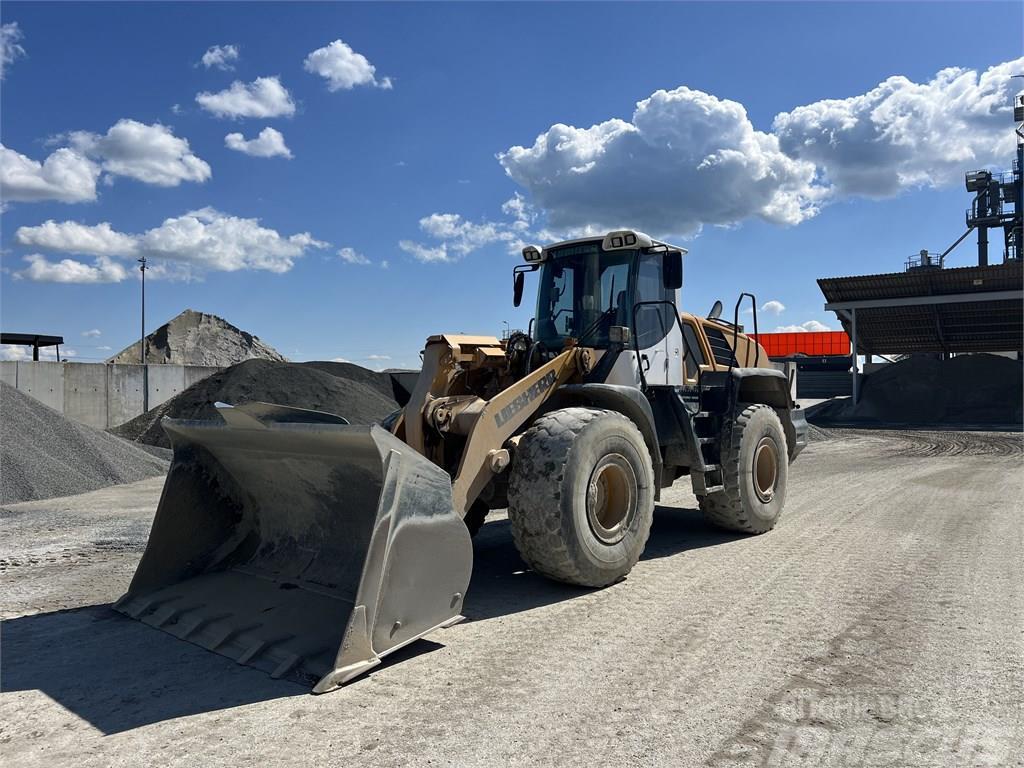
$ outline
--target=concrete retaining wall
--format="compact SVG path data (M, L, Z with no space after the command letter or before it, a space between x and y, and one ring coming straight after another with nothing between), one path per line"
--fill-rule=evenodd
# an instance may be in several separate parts
M120 365L97 363L75 363L3 361L0 365L0 380L37 399L75 421L102 429L125 423L143 412L146 394L150 409L170 399L188 387L222 369L216 367L169 365Z

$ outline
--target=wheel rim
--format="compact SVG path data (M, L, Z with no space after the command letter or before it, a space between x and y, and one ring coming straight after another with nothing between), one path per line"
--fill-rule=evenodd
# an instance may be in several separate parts
M766 436L760 440L754 452L752 472L754 489L759 500L764 503L770 503L774 497L778 481L779 471L779 464L777 447L774 440Z
M635 513L637 505L637 487L636 476L632 466L625 457L619 454L608 454L599 461L592 472L588 486L586 505L588 521L594 535L605 544L612 545L622 540Z

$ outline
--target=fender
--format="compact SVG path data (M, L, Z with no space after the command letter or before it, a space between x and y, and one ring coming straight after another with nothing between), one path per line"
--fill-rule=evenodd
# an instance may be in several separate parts
M579 405L607 409L621 413L632 421L640 431L651 456L655 482L655 500L660 500L662 469L662 461L660 447L652 409L646 397L635 387L597 383L563 385L545 403L543 412Z
M782 371L772 368L734 368L729 371L717 371L704 374L704 381L709 383L716 380L724 384L727 376L731 378L731 383L736 389L736 403L759 403L769 405L777 412L787 438L789 458L792 462L807 444L807 423L802 409L794 403L791 396L789 381Z

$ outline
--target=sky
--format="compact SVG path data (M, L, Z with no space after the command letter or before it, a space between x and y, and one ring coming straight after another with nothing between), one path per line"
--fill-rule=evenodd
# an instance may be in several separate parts
M2 5L0 319L3 330L64 335L66 353L81 361L102 360L138 338L140 305L138 257L147 256L146 326L151 331L187 307L220 315L296 360L343 359L374 368L415 366L427 335L444 332L493 333L528 325L534 284L520 309L512 308L512 271L522 246L628 226L688 248L681 307L702 314L720 297L730 309L741 290L758 295L760 330L838 328L815 283L817 277L896 271L921 248L941 252L964 231L965 170L1009 167L1013 145L1011 99L1024 73L1021 3L317 3L57 4L6 2ZM968 265L977 257L970 238L946 260L948 266Z

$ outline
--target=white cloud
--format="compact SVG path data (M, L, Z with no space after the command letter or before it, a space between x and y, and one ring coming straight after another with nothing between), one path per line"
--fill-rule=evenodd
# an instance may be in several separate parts
M814 163L794 160L780 151L776 137L754 129L742 104L681 86L673 91L660 90L638 103L630 122L615 118L583 129L556 123L529 147L515 146L497 156L506 173L530 193L533 201L547 212L549 224L556 229L634 227L658 233L690 234L705 224L730 225L755 216L777 223L796 224L815 214L823 191L814 184Z
M225 71L234 69L232 62L239 60L239 47L235 45L229 44L227 45L215 45L208 48L201 58L201 64L208 69L214 67Z
M271 127L266 127L258 135L256 139L246 140L242 133L231 133L225 136L225 145L230 149L253 156L267 158L279 156L290 159L294 156L286 145L282 133Z
M342 357L336 357L331 359L331 362L343 363L347 363L352 362L347 359Z
M0 346L0 360L7 361L32 361L32 347L24 345L17 345L5 344ZM53 347L45 347L39 349L39 359L42 361L56 361L56 349ZM62 360L78 356L78 352L74 349L68 348L61 348L60 353Z
M364 359L372 361L384 361L392 359L390 355L382 354L371 354Z
M136 237L115 231L109 223L105 222L95 225L87 225L72 221L57 222L48 220L38 226L22 226L15 232L15 240L18 244L52 251L98 256L115 256L126 257L134 255L136 248Z
M367 265L371 263L367 257L359 253L350 247L344 247L338 250L338 255L341 260L346 263L358 265Z
M435 213L419 219L419 229L428 237L441 242L433 246L408 240L399 241L399 247L421 262L453 262L482 247L495 243L503 243L510 252L516 252L521 249L526 237L530 236L530 227L536 216L535 211L518 193L502 205L502 211L507 218L502 221L490 221L472 222L455 213Z
M0 144L0 196L4 202L34 202L49 200L70 203L91 201L96 199L96 183L101 171L99 166L74 150L67 148L59 148L40 163Z
M954 68L942 70L926 83L915 83L904 77L892 77L861 96L820 101L776 115L770 132L755 129L741 104L685 87L658 91L638 103L629 120L614 118L583 128L555 123L529 146L514 146L497 156L506 173L529 193L531 201L546 213L548 225L562 232L577 230L601 231L620 226L638 227L660 236L693 234L704 225L733 225L752 217L792 226L816 215L825 203L851 196L889 197L911 187L960 184L964 170L1006 162L1013 149L1011 95L1019 89L1010 76L1024 72L1024 57L981 71Z
M171 129L158 123L149 125L130 119L121 119L103 135L87 132L75 132L70 135L71 144L79 153L94 159L100 164L103 171L115 176L123 176L158 186L178 186L182 181L203 182L211 177L211 169L207 163L192 153L188 140L175 136Z
M445 263L457 260L449 257L447 246L443 243L434 247L427 246L410 240L401 240L398 245L402 250L411 255L419 261L426 263Z
M381 269L389 269L391 263L387 260L382 260L379 265Z
M1021 82L1011 80L1014 74L1024 74L1024 57L981 71L956 68L943 69L926 83L916 83L903 76L892 76L865 94L843 99L822 100L778 115L772 125L784 152L797 159L810 161L818 165L837 196L889 197L909 187L959 184L966 170L1005 162L1013 147L1011 101Z
M112 351L112 347L107 345L100 345L102 346L97 346L96 349L100 351Z
M25 55L25 51L20 42L24 37L16 21L0 26L0 80L4 79L8 68L16 59Z
M307 232L286 236L260 225L259 220L235 217L208 207L165 220L161 225L140 234L128 234L115 231L106 223L90 226L72 222L47 222L37 227L21 227L14 236L18 243L68 253L98 256L95 268L106 267L108 276L114 276L113 268L122 269L120 265L110 261L108 257L134 258L142 255L158 260L147 269L148 274L154 278L189 279L193 278L193 269L215 271L264 270L279 273L287 272L308 250L326 248L329 244L315 239ZM52 273L42 256L38 267L18 273L29 279L42 280ZM64 273L87 275L81 268L88 266L65 259Z
M798 325L777 326L773 332L778 333L807 332L828 331L833 330L826 325L816 320L810 320Z
M97 329L90 329L92 330L83 331L81 334L83 337L90 338L97 338L102 335L101 330Z
M288 90L283 86L277 76L259 78L248 84L238 81L233 82L229 88L216 93L202 92L195 97L196 102L204 109L218 117L227 118L268 118L294 115L295 105Z
M38 254L31 254L23 258L29 264L26 268L14 274L18 277L38 282L89 284L120 282L128 277L128 272L124 266L104 256L97 257L92 265L71 259L63 259L58 262L53 262Z
M773 299L765 302L761 307L761 311L771 314L778 315L785 311L785 306L782 302Z
M376 78L376 69L365 56L356 52L347 44L339 39L310 53L305 59L304 67L308 72L322 76L327 80L328 91L347 90L364 85L387 89L392 89L392 81L389 77Z
M82 131L74 132L65 137L71 146L56 149L41 163L0 144L0 185L4 202L34 202L49 200L71 203L92 201L97 198L97 181L102 173L108 182L117 175L160 186L177 186L183 181L203 182L211 177L211 166L191 152L188 140L173 135L171 129L158 123L149 125L130 119L121 119L103 135Z

